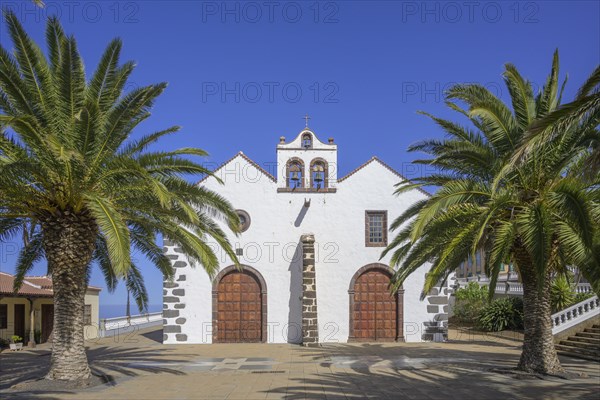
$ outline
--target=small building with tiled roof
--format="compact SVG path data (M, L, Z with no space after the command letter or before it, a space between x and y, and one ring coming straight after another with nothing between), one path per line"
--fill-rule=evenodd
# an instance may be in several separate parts
M13 292L15 276L5 272L0 272L0 339L9 340L14 335L21 337L26 345L28 342L42 343L52 339L53 318L54 314L52 280L50 276L26 276L19 291ZM99 294L101 288L89 285L85 297L84 321L85 325L85 338L90 339L98 337L99 317Z
M390 241L389 228L396 218L417 202L427 199L428 193L417 188L395 195L396 185L407 179L377 157L373 157L344 177L338 177L338 146L332 137L322 141L307 126L290 141L281 136L276 146L276 160L261 166L241 151L197 184L219 193L232 203L240 218L242 235L228 237L244 270L237 268L218 243L208 243L217 252L221 265L215 277L209 276L203 268L191 264L179 246L166 240L164 248L175 268L175 279L164 283L163 311L164 325L164 343L252 342L317 344L353 341L414 341L431 340L447 328L448 290L447 283L420 298L428 265L424 265L406 279L402 288L395 295L390 295L389 287L393 274L390 254L382 258L382 252Z

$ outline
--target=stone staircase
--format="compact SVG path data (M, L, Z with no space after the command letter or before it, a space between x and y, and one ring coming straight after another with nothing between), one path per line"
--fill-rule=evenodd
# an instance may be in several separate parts
M600 362L600 325L595 324L590 328L585 328L582 332L577 332L574 336L570 336L565 340L561 340L556 346L558 354Z

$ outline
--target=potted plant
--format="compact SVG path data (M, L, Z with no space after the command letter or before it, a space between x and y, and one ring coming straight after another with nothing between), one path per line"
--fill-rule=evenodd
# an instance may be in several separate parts
M10 349L13 350L21 350L23 346L23 338L17 335L13 335L11 338Z

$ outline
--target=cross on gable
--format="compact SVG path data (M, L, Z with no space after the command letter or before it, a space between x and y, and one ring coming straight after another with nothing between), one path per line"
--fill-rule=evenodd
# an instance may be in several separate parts
M306 113L304 117L303 117L305 120L305 127L308 128L308 120L312 118L307 114Z

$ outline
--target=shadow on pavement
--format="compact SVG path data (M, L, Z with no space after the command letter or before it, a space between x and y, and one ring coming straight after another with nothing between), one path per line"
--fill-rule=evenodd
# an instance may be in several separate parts
M148 348L98 346L87 349L87 354L92 374L99 376L106 385L114 386L119 379L127 377L133 377L145 374L156 374L163 373L177 375L186 375L186 373L177 368L170 368L164 364L181 362L181 355L178 359L170 358L167 354L174 350L167 348ZM29 350L13 353L5 352L0 355L0 397L4 400L8 398L29 398L52 399L61 393L75 393L70 391L54 391L50 389L44 392L32 391L24 392L10 388L19 383L26 381L40 379L46 375L50 366L50 350Z
M340 344L311 349L303 349L303 357L319 365L321 371L317 374L290 376L287 386L271 387L267 393L276 393L289 400L321 398L334 399L359 399L366 398L389 399L461 399L481 398L522 399L597 399L600 388L600 365L568 358L561 360L565 369L578 373L585 372L589 377L565 380L559 378L539 379L517 379L513 375L490 372L494 368L514 368L518 361L518 352L504 352L463 348L444 349L442 345L427 350L420 346L366 343L362 344ZM410 361L417 361L412 367Z
M162 328L157 330L151 331L149 332L141 333L141 337L142 336L157 343L162 344L163 342L163 332Z

